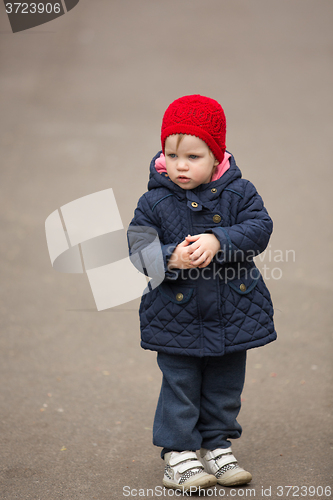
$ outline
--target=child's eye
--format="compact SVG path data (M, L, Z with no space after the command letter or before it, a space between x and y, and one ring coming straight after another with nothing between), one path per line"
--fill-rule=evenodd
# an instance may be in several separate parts
M189 158L194 160L195 159L199 158L198 157L197 155L189 155Z
M167 156L170 158L175 158L176 156L176 154L172 154L170 152Z

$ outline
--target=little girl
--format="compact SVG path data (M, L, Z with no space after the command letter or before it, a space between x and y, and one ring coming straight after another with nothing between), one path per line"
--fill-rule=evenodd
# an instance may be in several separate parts
M164 274L163 283L143 295L140 306L141 344L143 348L157 351L157 362L164 376L153 427L153 443L163 448L161 454L165 461L164 486L184 490L213 486L217 483L226 486L246 484L252 480L251 474L240 467L232 453L230 439L240 438L242 430L237 421L245 375L246 350L264 345L276 339L273 318L273 308L269 292L252 258L266 249L272 230L272 222L256 189L249 181L243 179L232 155L225 150L226 122L223 109L215 100L198 95L180 97L168 107L163 118L161 135L162 149L151 161L148 190L140 199L128 232L131 254L136 254L148 244L142 236L145 230L158 234Z

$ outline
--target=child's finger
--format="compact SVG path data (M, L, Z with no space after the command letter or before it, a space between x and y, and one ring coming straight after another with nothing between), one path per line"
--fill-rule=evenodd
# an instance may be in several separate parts
M200 235L194 235L190 236L190 235L185 238L188 241L195 241L199 239Z
M210 256L208 256L203 263L198 266L199 268L203 268L208 266L210 264L211 260L212 260Z
M198 241L192 243L190 247L191 257L197 258L199 257L205 252L209 251L207 248Z
M184 247L189 245L189 243L186 239L184 240L180 243L179 242L178 246Z
M196 250L197 251L197 255L201 255L204 250L203 248L202 250L202 246L199 241L194 241L196 242L191 243L189 247L189 251L193 254ZM201 248L201 252L200 250Z
M201 248L197 251L201 253L197 253L196 255L195 251L192 255L191 253L191 258L195 257L194 258L193 260L198 264L199 260L198 259L203 256L204 256L205 261L207 259L209 259L209 263L212 260L213 256L213 254L211 250L209 249L204 250ZM200 262L200 263L201 264L203 261Z
M192 262L193 263L198 267L206 260L208 256L206 252L203 252L203 253L193 259ZM192 259L192 256L191 257Z
M201 250L197 248L198 249L193 249L193 250L190 254L190 259L193 261L197 260L202 254L204 252L200 251Z
M207 267L209 265L210 261L209 259L206 259L202 264L198 266L200 269Z

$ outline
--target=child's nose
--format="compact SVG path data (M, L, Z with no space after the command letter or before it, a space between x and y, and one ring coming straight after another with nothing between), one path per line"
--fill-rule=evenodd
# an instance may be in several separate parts
M179 159L178 162L178 169L183 170L188 170L188 167L186 159Z

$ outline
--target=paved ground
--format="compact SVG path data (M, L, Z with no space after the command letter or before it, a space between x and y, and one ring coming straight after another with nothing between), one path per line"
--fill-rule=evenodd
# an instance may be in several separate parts
M197 92L218 99L225 108L228 122L228 149L233 152L244 176L254 181L276 225L263 263L276 308L277 343L250 352L243 406L239 419L244 429L242 439L234 443L234 452L254 476L252 486L233 493L254 498L287 498L287 488L280 494L279 486L315 486L315 490L292 490L305 498L326 498L319 487L332 486L332 228L331 224L332 92L332 3L322 0L233 0L189 0L161 2L138 0L81 2L69 13L51 23L13 35L2 6L0 28L1 56L1 281L0 498L5 500L120 499L131 490L153 497L148 489L161 485L162 467L158 451L151 443L151 428L160 381L154 354L139 347L138 300L98 314L86 276L59 274L51 268L45 241L44 222L48 215L63 204L108 187L113 187L124 224L129 222L138 198L146 188L149 161L159 148L159 128L163 111L175 97ZM232 490L211 491L213 497L232 496Z

